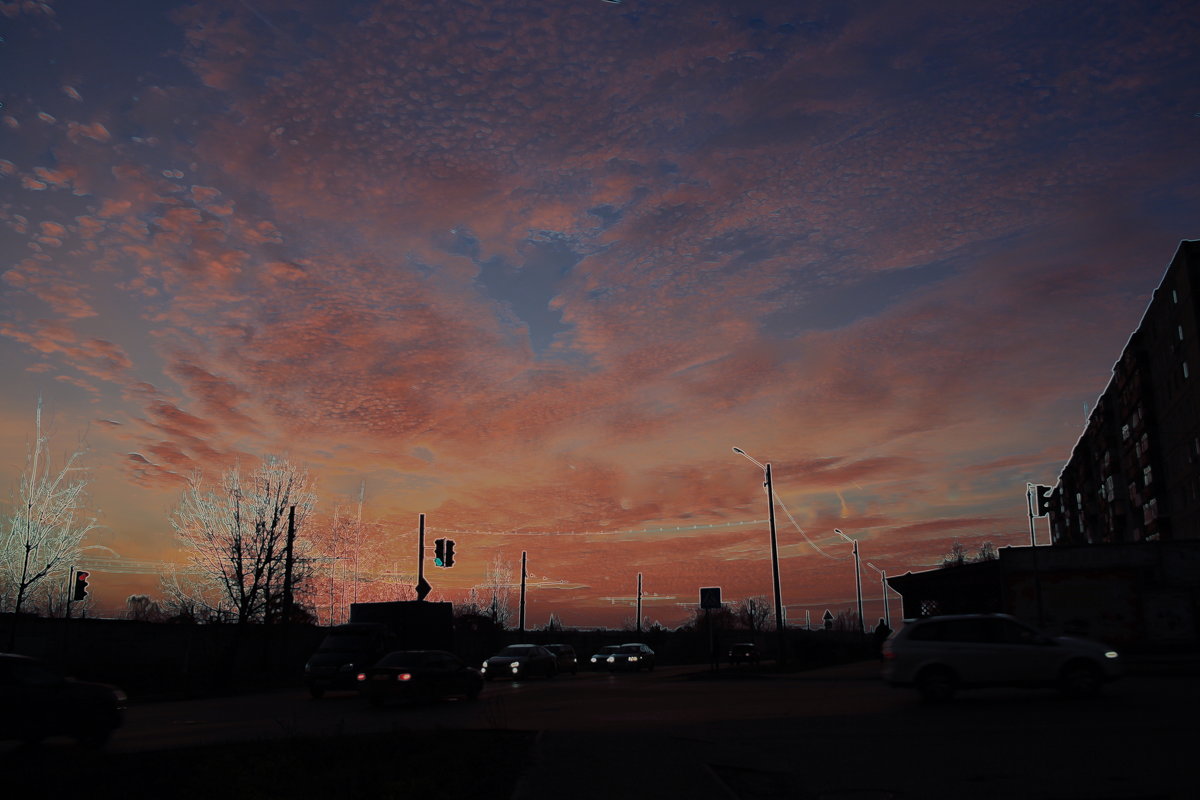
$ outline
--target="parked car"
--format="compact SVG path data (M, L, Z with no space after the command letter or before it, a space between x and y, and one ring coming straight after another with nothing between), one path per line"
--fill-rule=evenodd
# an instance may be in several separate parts
M68 677L40 660L22 655L0 653L0 740L20 740L31 745L47 737L63 735L72 737L89 746L102 746L121 724L127 700L125 693L114 686L78 680Z
M1099 692L1104 683L1121 676L1119 653L1110 647L1093 641L1065 636L1051 637L1010 616L1002 614L966 614L932 617L909 621L882 644L883 677L891 686L914 687L929 701L947 701L960 689L997 686L1054 687L1071 696L1089 696Z
M590 657L589 662L594 669L609 669L611 666L608 658L620 650L620 646L617 645L603 646L599 651Z
M571 645L563 644L549 644L544 646L554 654L557 660L558 672L569 672L572 674L576 674L578 670L578 666L576 654L574 649Z
M515 679L537 676L552 678L558 671L556 655L543 646L531 644L515 644L506 647L483 663L483 674L486 679L510 678Z
M382 706L390 699L410 701L431 701L451 696L463 696L472 701L477 700L485 682L480 671L468 666L451 652L434 650L396 651L386 654L373 666L357 675L359 689L372 705Z
M757 665L761 659L755 643L736 643L730 646L728 653L728 657L729 663L734 665L745 663Z
M637 671L642 669L653 670L655 666L655 653L649 646L643 643L627 643L619 646L616 652L608 656L607 661L613 670L622 669Z

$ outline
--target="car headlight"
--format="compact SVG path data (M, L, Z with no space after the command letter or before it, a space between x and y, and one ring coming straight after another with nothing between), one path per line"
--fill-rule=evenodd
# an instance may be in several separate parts
M522 664L518 661L514 661L510 663L510 667L515 671L519 669L521 665Z
M592 663L596 663L598 659L594 656L590 658L591 662Z
M1110 650L1104 653L1105 657L1109 659L1115 659L1119 657L1118 652Z
M610 655L607 659L608 664L609 663L615 663L615 657Z

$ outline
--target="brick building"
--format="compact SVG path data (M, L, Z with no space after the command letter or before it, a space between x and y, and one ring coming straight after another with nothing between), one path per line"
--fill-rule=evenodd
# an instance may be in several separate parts
M1138 327L1132 334L1113 370L1113 377L1098 400L1051 497L1049 520L1054 545L1200 539L1200 276L1200 240L1181 243Z

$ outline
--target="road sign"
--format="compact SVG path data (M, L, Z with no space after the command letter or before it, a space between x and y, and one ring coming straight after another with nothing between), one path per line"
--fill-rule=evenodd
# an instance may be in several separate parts
M700 607L703 609L717 609L721 608L721 591L720 587L704 587L699 590L700 594Z
M432 588L430 584L421 576L416 586L417 599L422 602L430 592Z

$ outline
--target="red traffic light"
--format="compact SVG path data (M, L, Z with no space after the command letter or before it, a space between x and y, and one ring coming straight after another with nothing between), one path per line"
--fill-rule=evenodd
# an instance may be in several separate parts
M81 601L88 595L87 588L88 584L87 579L90 573L86 571L77 571L75 574L75 579L72 597L73 601Z

